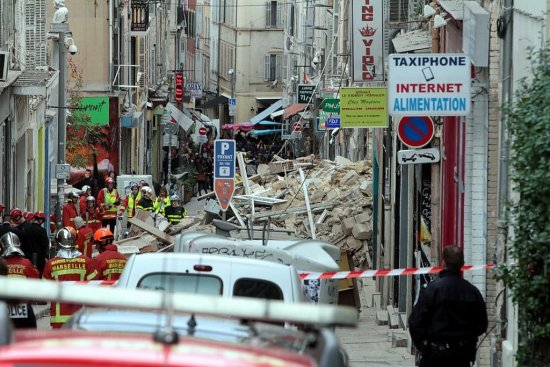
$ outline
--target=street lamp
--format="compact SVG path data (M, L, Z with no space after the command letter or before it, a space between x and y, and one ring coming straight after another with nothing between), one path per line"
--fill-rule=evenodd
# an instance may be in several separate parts
M236 105L234 93L235 93L235 81L236 77L235 70L232 68L228 70L229 78L230 76L231 90L231 97L232 103L235 103L234 107L231 107L231 104L229 110L230 119L230 123L233 124L234 122L234 116L236 111L233 109L236 109Z
M73 55L77 53L77 49L69 29L68 18L68 10L65 5L63 0L54 0L56 11L54 14L50 30L49 37L57 41L59 77L58 92L58 127L58 134L57 163L55 173L57 181L57 204L55 213L56 217L56 226L58 230L62 225L62 210L64 198L64 189L65 179L69 178L70 172L70 166L65 162L66 158L66 108L67 110L66 101L67 76L66 53L68 52Z

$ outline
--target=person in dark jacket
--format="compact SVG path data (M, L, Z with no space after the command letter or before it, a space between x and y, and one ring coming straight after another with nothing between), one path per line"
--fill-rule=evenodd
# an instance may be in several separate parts
M409 330L414 344L422 355L420 367L469 367L475 359L478 337L486 331L488 323L486 306L481 294L477 288L461 277L461 269L464 264L464 258L462 250L456 246L447 246L443 252L444 269L440 274L440 278L429 284L421 294L409 317Z
M30 253L24 253L27 257L39 271L40 275L42 274L46 262L49 256L49 240L47 232L43 225L45 218L45 213L39 212L34 213L32 222L25 228L25 232L30 248L29 246Z

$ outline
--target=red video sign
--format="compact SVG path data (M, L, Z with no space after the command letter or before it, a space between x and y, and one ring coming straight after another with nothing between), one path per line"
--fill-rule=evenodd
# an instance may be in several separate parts
M181 102L183 101L184 93L184 77L182 72L176 72L175 75L175 101L177 102Z

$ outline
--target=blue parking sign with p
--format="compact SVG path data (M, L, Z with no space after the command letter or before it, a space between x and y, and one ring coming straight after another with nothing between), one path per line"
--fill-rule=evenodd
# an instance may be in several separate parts
M216 139L214 146L214 178L235 179L235 154L236 148L234 140L226 139Z

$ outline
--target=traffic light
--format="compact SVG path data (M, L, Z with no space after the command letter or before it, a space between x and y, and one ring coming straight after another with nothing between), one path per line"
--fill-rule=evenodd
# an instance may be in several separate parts
M184 77L182 72L176 72L175 75L175 101L177 102L181 102L183 101L184 93Z

